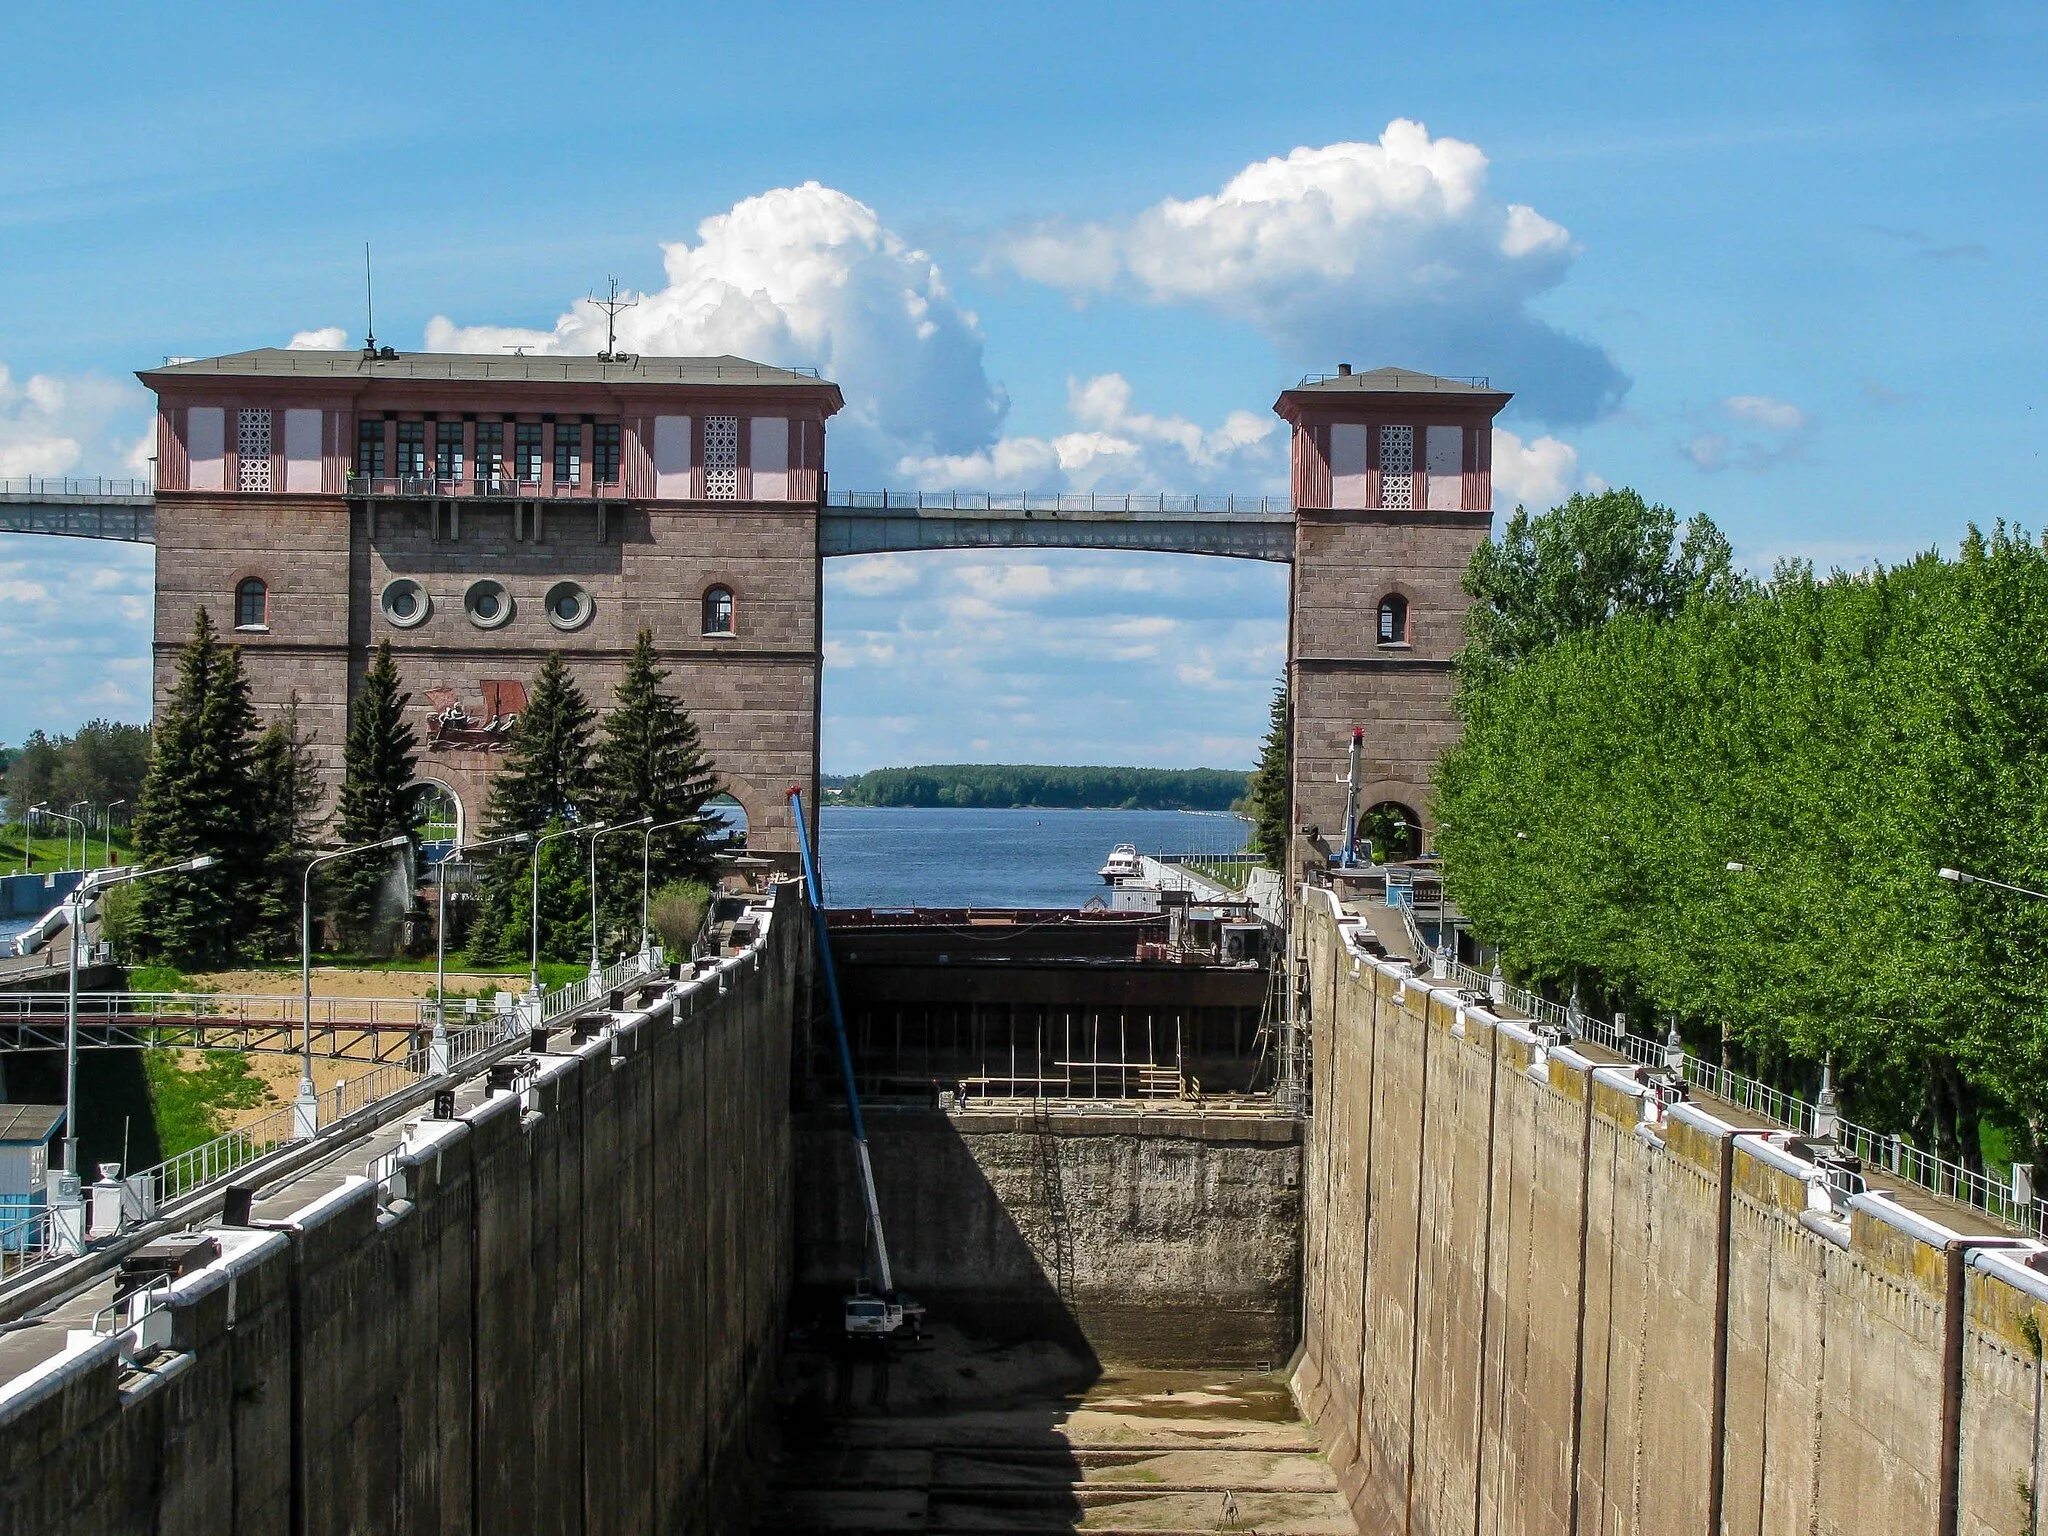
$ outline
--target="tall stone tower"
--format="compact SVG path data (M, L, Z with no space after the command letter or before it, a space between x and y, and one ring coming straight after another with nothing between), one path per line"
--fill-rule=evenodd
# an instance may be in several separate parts
M1491 524L1491 423L1512 397L1480 380L1449 379L1392 367L1357 373L1344 364L1335 375L1313 377L1282 393L1274 408L1292 427L1292 495L1298 528L1290 613L1289 680L1293 712L1293 872L1343 847L1349 752L1354 727L1363 731L1359 810L1393 807L1414 827L1426 824L1433 763L1457 735L1452 670L1467 606L1460 577Z

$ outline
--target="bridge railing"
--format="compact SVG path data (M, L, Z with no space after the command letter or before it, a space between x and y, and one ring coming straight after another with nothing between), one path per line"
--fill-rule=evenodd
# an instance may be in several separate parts
M150 1167L125 1175L121 1181L140 1199L142 1219L152 1218L164 1204L232 1175L298 1140L295 1105L285 1104ZM383 1064L320 1091L317 1120L324 1129L436 1077L432 1048L422 1045L401 1060ZM0 1225L0 1279L50 1259L71 1254L108 1233L84 1231L89 1205L77 1210L78 1232L65 1232L63 1215L48 1207ZM606 968L595 982L588 978L553 992L543 992L539 1013L543 1021L574 1013L603 999L609 991L662 973L666 955L658 945L644 955L632 953ZM522 1015L518 1010L486 1014L448 1033L448 1077L459 1075L476 1059L520 1036ZM432 1004L408 1000L409 1016L425 1026ZM328 999L338 1004L375 1000ZM184 994L188 997L215 998L214 994Z
M833 493L828 503L828 510L897 510L930 512L1101 513L1151 515L1291 516L1291 504L1286 497L1228 494L1104 493L1059 493L944 490L886 490Z
M29 477L0 477L0 497L27 499L85 496L122 496L147 497L155 494L151 480L145 477Z
M2048 1198L2026 1196L2015 1182L1971 1169L1916 1145L1901 1133L1879 1131L1831 1114L1809 1099L1684 1051L1678 1064L1687 1086L1759 1115L1804 1136L1834 1140L1848 1153L1929 1193L1961 1204L2035 1237L2048 1237ZM1568 1039L1589 1039L1644 1066L1662 1066L1669 1060L1667 1043L1571 1009L1458 961L1451 968L1457 985L1489 996L1533 1020L1560 1028Z
M211 1024L300 1024L304 1018L302 998L289 994L228 994L209 992L80 992L77 1004L82 1025L173 1023L190 1019ZM420 1029L431 1022L432 1001L417 999L313 997L311 1021L315 1028L351 1027ZM0 1025L33 1019L66 1018L69 996L63 991L0 993Z

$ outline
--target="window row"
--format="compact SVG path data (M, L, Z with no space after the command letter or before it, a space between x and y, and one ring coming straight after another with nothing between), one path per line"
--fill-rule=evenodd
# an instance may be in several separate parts
M386 583L380 596L380 608L388 624L409 630L423 624L432 612L432 597L422 583L411 577L397 577ZM472 624L481 629L499 629L512 618L516 603L503 583L489 577L472 581L464 593L463 609ZM582 629L594 614L594 598L579 582L564 580L551 585L543 598L543 610L551 625L564 632ZM268 629L267 582L253 575L238 582L234 598L235 628L244 632ZM706 588L701 597L701 631L706 637L735 635L735 595L727 585L714 584Z
M363 417L359 420L354 470L358 476L426 478L431 450L433 476L439 480L538 483L550 462L555 486L576 486L588 482L601 486L620 482L623 432L619 423L586 418L579 423L549 420L452 419Z

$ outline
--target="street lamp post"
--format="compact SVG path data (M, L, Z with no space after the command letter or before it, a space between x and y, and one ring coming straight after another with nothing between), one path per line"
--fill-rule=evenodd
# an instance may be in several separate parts
M644 961L650 950L648 918L649 914L649 880L652 836L657 832L704 821L700 815L643 826L643 856L640 928L641 932L640 951Z
M310 886L313 871L322 864L361 853L400 847L411 841L408 834L401 834L379 841L330 851L310 859L302 877L302 1071L297 1099L294 1105L294 1137L301 1140L310 1139L318 1130L318 1107L312 1074L310 973L312 917Z
M118 799L105 806L103 827L104 835L104 863L111 867L111 835L113 810L126 804L125 799Z
M71 845L71 825L78 825L83 832L83 823L76 817L64 812L55 810L46 803L31 807L31 815L40 814L67 821L67 843L64 861L69 862ZM31 859L31 871L33 867Z
M431 1046L431 1066L435 1073L446 1072L450 1064L445 1018L445 974L446 890L449 867L466 854L491 848L531 843L532 834L518 833L473 844L454 843L444 854L437 866L436 981L435 1013Z
M2048 901L2048 893L2031 888L1976 874L1952 867L1943 867L1937 871L1939 878L1961 885L1976 884L1988 886L2037 900Z
M108 877L88 874L66 899L66 925L69 950L67 972L67 1012L65 1086L65 1131L63 1149L63 1168L66 1173L77 1174L76 1079L77 1056L79 943L87 901L110 887L160 875L192 872L211 867L218 861L214 855L199 855L182 862Z
M591 943L590 976L594 988L603 974L600 961L597 888L597 844L601 837L612 832L652 826L652 815L644 815L636 820L612 824L598 829L591 836L589 848L589 888L591 908Z
M610 829L603 827L566 826L553 832L541 834L534 840L530 903L530 958L529 995L536 999L541 995L538 974L538 944L539 926L538 903L541 852L545 844L559 838L583 835L593 836Z
M69 809L74 812L83 806L88 813L85 818L73 818L77 823L79 830L79 842L78 867L83 870L89 858L89 826L90 814L93 808L92 801L82 800L71 804ZM69 856L69 838L67 830L67 859Z

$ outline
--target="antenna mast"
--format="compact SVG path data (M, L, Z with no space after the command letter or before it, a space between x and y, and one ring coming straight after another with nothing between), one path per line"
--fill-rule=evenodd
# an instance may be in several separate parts
M608 298L601 301L591 297L589 301L607 313L607 339L605 348L598 356L601 361L619 361L623 356L615 350L616 320L619 312L637 306L637 301L619 300L619 281L613 276L608 279Z
M372 281L371 252L370 244L366 241L364 246L365 262L366 326L364 352L374 358L377 351L377 344L374 334L374 305Z

